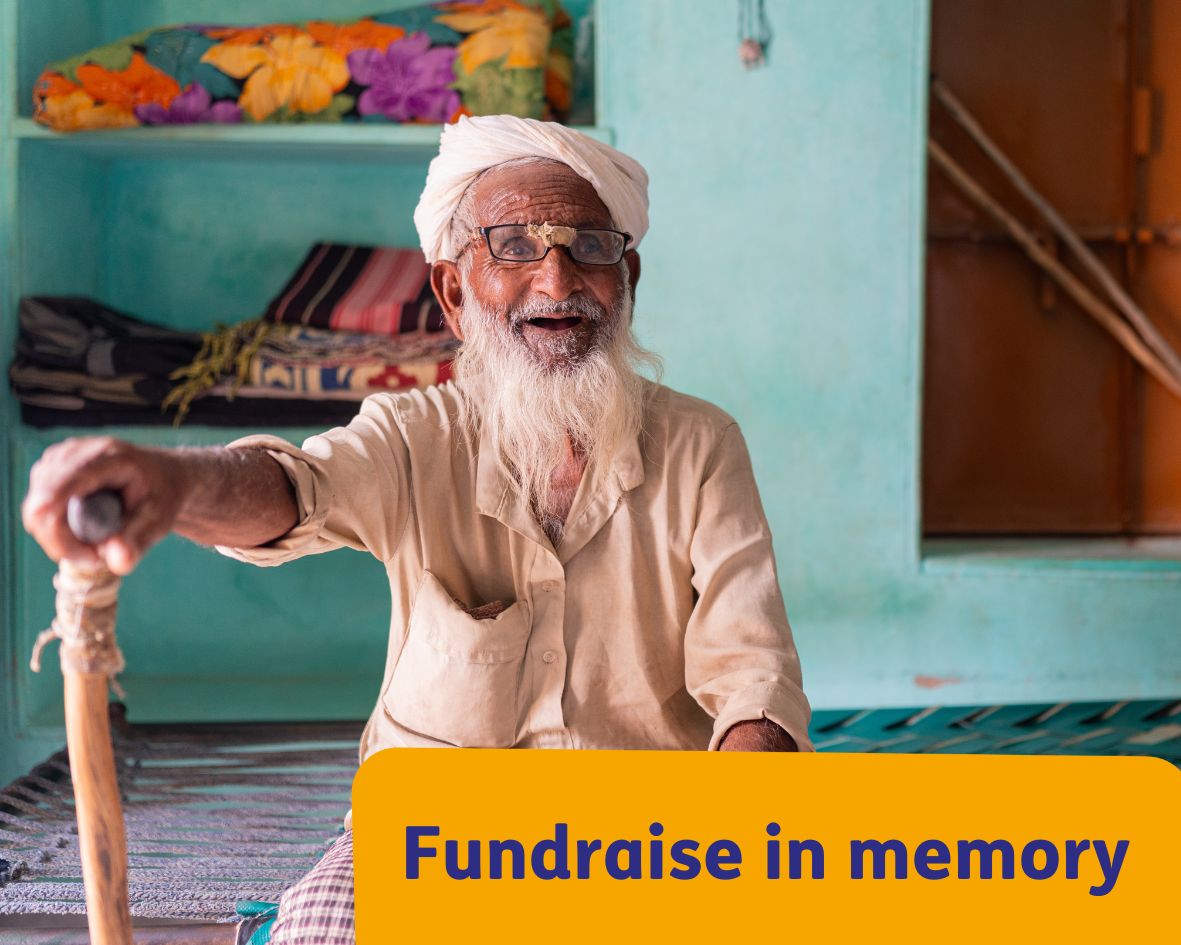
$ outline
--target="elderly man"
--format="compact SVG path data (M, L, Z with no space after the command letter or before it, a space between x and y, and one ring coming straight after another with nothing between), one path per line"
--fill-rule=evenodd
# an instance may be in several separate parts
M741 432L722 410L644 379L658 364L634 339L630 322L640 263L636 249L647 228L647 174L628 156L563 126L501 116L463 120L445 130L415 217L437 297L461 345L453 384L405 394L371 396L350 425L310 438L300 450L275 437L251 437L221 449L149 450L104 438L67 441L50 449L34 468L24 521L52 558L102 556L115 572L128 573L150 545L172 530L248 562L269 565L344 546L368 550L387 567L393 600L388 658L376 707L362 738L361 755L396 746L770 750L807 749L808 705L776 575L770 537ZM352 941L351 837L347 832L317 868L283 897L274 943ZM67 497L104 488L121 491L129 515L123 533L94 550L79 545L64 523Z

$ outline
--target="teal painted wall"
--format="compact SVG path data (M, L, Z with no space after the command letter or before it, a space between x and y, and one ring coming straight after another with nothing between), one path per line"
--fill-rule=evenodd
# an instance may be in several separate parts
M919 493L925 90L929 9L924 0L767 0L767 11L775 34L768 67L747 73L736 60L733 3L609 2L600 4L600 118L615 130L617 144L646 164L652 179L652 231L645 243L637 319L646 343L666 356L669 384L714 400L734 414L745 428L774 533L782 582L803 660L806 688L818 707L1173 696L1181 694L1181 576L1174 563L1138 560L1135 551L1109 560L966 558L957 562L922 558Z
M766 0L775 36L767 68L745 73L736 60L735 4L726 0L598 0L599 120L652 174L652 229L645 243L636 323L645 342L665 356L669 384L720 403L741 421L753 452L811 697L819 707L1181 695L1181 569L1129 555L1114 559L923 558L918 483L927 2L920 0ZM189 326L253 316L313 238L403 241L426 164L412 156L329 163L318 157L211 161L192 155L121 160L24 141L19 150L7 134L0 146L0 341L9 351L18 292L85 291L149 317ZM388 602L379 567L346 551L268 572L251 569L170 539L127 582L119 625L130 668L123 680L134 718L337 717L368 712L380 672ZM25 667L29 644L51 614L50 565L19 532L14 514L29 464L53 436L20 430L11 398L4 394L2 458L11 499L4 505L4 671L0 676L0 781L59 739L60 684L53 669L34 678ZM20 61L0 59L3 127L44 61L156 22L302 16L322 12L323 2L78 2L0 0L0 52L20 33ZM211 443L227 433L193 428L177 438ZM383 4L333 3L340 17Z

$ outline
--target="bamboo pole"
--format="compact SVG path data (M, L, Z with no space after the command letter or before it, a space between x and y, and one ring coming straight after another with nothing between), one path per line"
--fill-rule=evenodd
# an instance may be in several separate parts
M1047 272L1078 304L1122 345L1136 360L1172 393L1181 400L1181 376L1175 376L1117 312L1097 298L1091 290L1043 247L1029 230L990 195L932 139L928 139L928 151L932 159L967 197L1000 223L1032 260Z
M932 78L931 87L935 97L978 146L997 166L1014 186L1043 216L1066 246L1074 253L1083 267L1101 286L1147 344L1156 354L1175 378L1181 378L1181 358L1152 322L1076 232L1047 200L1030 183L1012 161L988 135L968 110L939 78Z

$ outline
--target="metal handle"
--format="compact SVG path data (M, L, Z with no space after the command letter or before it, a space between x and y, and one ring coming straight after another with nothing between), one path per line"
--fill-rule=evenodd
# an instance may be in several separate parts
M76 539L90 545L96 545L119 533L123 526L123 516L124 510L122 498L119 493L109 490L101 490L83 497L74 496L69 499L67 507L67 522Z

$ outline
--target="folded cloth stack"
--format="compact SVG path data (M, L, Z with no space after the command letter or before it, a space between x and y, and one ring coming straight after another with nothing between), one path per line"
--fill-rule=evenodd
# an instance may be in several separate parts
M84 297L25 297L19 306L19 331L9 375L26 423L42 426L64 423L85 425L109 422L157 422L163 419L159 407L173 385L169 374L191 361L201 347L201 336L147 324Z
M169 423L181 420L216 425L257 426L339 424L353 417L363 397L378 391L409 389L447 380L457 340L442 327L383 336L257 321L202 335L151 325L85 298L26 297L20 305L20 330L10 376L25 422L35 426Z
M278 417L289 414L283 422L306 424L322 419L339 419L342 405L347 418L356 412L358 401L373 393L423 387L448 380L456 339L449 331L416 332L384 336L319 329L298 325L280 325L260 320L226 328L205 336L205 344L191 363L172 374L183 380L163 399L164 408L175 408L181 420L213 398L247 404L252 414Z
M15 358L9 374L26 423L37 426L153 423L190 421L218 425L256 426L337 424L354 416L360 400L372 393L422 387L448 380L457 340L447 327L429 284L430 268L419 250L322 243L314 244L260 318L198 334L146 323L87 298L36 296L22 299Z
M183 380L165 399L165 407L175 406L181 418L211 397L270 402L355 402L374 392L422 387L448 380L457 340L444 323L443 314L429 284L430 267L418 249L316 243L268 306L263 318L219 329L204 336L202 348L188 366L172 375Z

